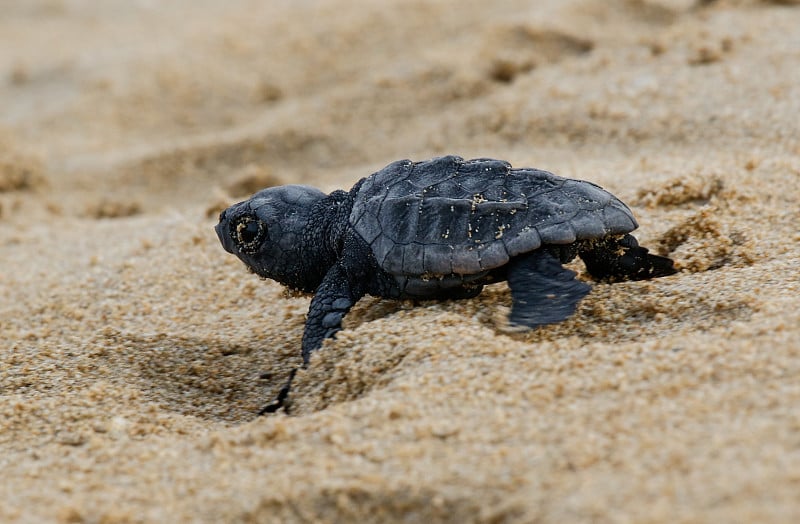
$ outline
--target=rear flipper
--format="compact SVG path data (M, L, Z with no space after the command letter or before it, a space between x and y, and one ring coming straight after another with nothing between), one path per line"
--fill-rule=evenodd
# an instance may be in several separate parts
M563 267L558 257L546 249L540 249L525 255L516 257L509 263L507 277L512 297L512 305L509 321L514 324L532 328L541 325L555 323L565 320L575 312L578 302L590 292L592 286L575 279L575 272Z
M676 274L672 259L656 255L649 254L648 249L639 246L637 240L629 233L620 238L609 238L594 243L587 249L580 250L579 255L583 260L590 275L597 280L619 281L624 280L640 280Z

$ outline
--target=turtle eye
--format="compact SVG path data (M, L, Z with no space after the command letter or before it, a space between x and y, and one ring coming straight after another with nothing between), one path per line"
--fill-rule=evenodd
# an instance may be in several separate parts
M244 216L237 220L233 225L233 237L241 250L247 252L256 252L266 236L266 225L261 221L249 216Z

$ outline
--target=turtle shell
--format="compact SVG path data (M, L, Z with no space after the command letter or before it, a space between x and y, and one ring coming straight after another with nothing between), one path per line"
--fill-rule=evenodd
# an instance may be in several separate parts
M397 161L365 179L356 193L350 221L355 230L370 246L380 266L390 274L410 276L431 275L473 275L504 265L514 256L537 249L543 244L569 244L578 240L591 239L630 232L638 226L629 208L616 197L592 183L560 177L548 172L529 168L513 169L508 162L490 159L465 160L456 156L446 156L422 162Z

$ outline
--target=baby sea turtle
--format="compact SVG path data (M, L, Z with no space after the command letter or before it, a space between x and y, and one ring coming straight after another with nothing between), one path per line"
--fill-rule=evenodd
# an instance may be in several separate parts
M477 296L486 284L507 281L512 295L509 323L530 328L561 321L573 314L579 301L591 290L589 285L575 278L576 273L561 266L579 255L593 279L613 281L646 279L675 273L671 259L650 254L629 233L639 227L629 208L612 194L589 182L563 178L542 170L525 168L513 169L508 162L490 159L465 160L455 155L419 162L400 160L361 180L348 192L339 190L327 195L311 186L291 185L268 188L222 212L216 231L225 250L238 256L252 272L303 292L313 293L302 341L302 358L305 366L314 350L340 330L342 318L364 294L394 299L459 299ZM279 402L265 409L273 412L287 396L288 384L279 397Z

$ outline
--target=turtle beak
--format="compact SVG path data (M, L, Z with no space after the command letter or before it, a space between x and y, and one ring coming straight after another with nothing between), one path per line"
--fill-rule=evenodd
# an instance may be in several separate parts
M215 226L215 230L218 237L224 249L228 252L234 254L234 247L232 239L228 233L229 229L227 226L227 222L226 211L223 211L220 215L220 219L219 223Z

